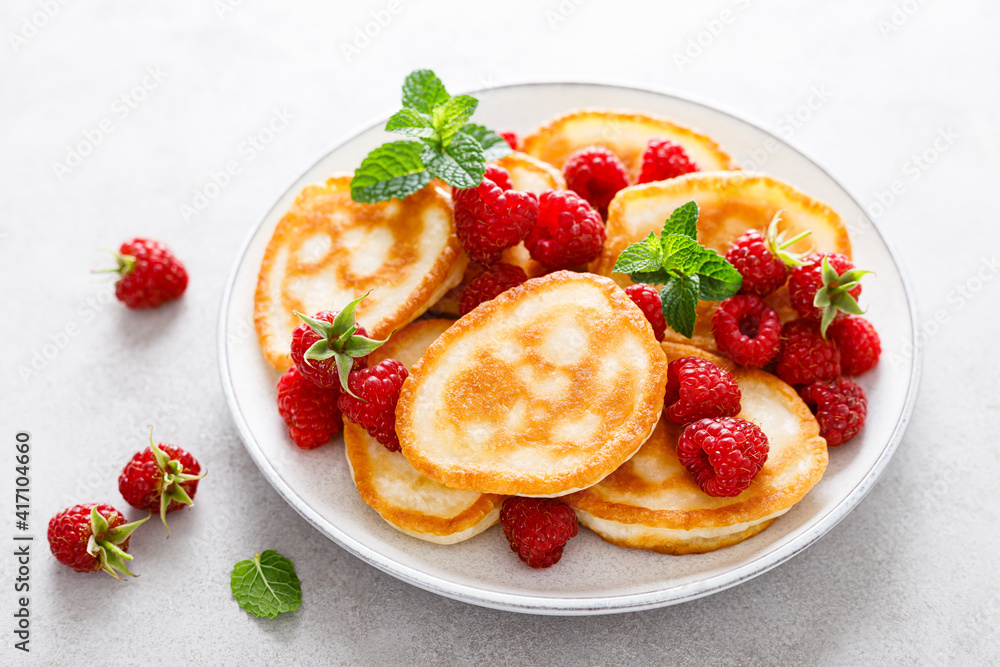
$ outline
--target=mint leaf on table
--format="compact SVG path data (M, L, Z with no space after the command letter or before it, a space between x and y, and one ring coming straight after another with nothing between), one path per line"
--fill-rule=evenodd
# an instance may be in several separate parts
M512 151L503 138L485 127L468 122L478 106L478 99L468 95L450 96L439 78L431 70L417 70L408 75L403 85L402 109L391 116L384 129L419 141L398 141L385 144L371 152L356 171L351 183L352 198L357 202L367 203L403 198L421 189L435 177L457 188L471 188L481 183L485 170L485 163L503 157Z
M677 332L689 338L693 335L699 300L720 301L736 294L742 284L742 277L734 267L715 251L700 245L697 241L698 205L692 201L677 208L666 221L659 237L653 232L645 239L629 246L620 253L613 271L629 275L633 281L662 286L660 292L664 317L668 325Z
M291 561L272 549L255 555L253 559L241 561L234 566L231 576L231 590L240 607L254 616L272 618L281 613L298 610L301 602L301 585Z

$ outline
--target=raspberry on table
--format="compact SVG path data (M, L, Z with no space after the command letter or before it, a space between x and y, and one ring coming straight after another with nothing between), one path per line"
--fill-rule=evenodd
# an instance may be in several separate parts
M322 388L339 387L340 381L335 356L322 360L304 359L306 352L316 343L325 337L308 323L304 322L293 331L291 345L291 358L301 376ZM331 325L335 322L338 313L330 311L322 311L312 316L312 319ZM367 366L367 356L354 357L353 369L363 368ZM353 335L368 338L368 334L364 327L359 326ZM331 336L331 345L336 347L338 336Z
M666 329L666 324L662 307L662 301L658 291L653 287L644 283L630 285L624 289L630 298L642 311L652 327L654 335L657 341L663 341Z
M617 192L629 185L628 174L624 165L614 153L605 147L594 145L577 150L569 156L563 167L563 173L569 190L574 191L600 213L603 219L607 217L608 206Z
M834 380L813 382L799 390L800 395L816 417L820 427L820 435L826 439L828 447L838 446L852 439L864 426L867 413L867 400L863 390L855 381L841 377Z
M279 412L287 425L289 435L296 445L303 449L314 449L324 444L339 433L343 427L342 416L338 406L338 399L341 392L339 384L328 387L321 387L304 377L295 365L280 377L277 387L277 403Z
M789 385L804 385L819 380L832 380L841 374L841 356L833 342L825 340L821 336L819 323L811 319L798 319L785 324L781 331L781 346L776 359L776 374Z
M485 176L477 187L455 190L453 195L456 230L460 242L467 255L473 260L484 266L490 266L498 261L506 249L522 241L534 225L538 212L538 199L535 194L504 188Z
M462 317L482 303L491 300L503 292L527 281L527 276L521 267L502 262L498 262L472 280L464 291L459 307L459 312Z
M116 256L118 267L109 271L120 275L115 287L116 297L129 308L138 309L156 308L183 295L188 283L188 275L184 266L165 245L157 241L141 238L136 238L122 243Z
M578 534L577 518L572 509L558 500L542 498L509 497L503 503L500 514L500 520L504 534L510 545L521 561L533 568L548 568L560 560L565 543Z
M578 267L596 258L603 246L605 239L605 229L600 214L574 192L550 190L542 193L539 199L536 221L524 240L526 247L533 258L552 270Z
M701 419L734 416L741 411L741 394L738 384L731 374L711 361L695 357L687 357L670 361L664 403L664 413L671 422L678 424L687 424Z
M880 339L873 325L866 319L855 316L847 316L834 322L829 329L829 336L840 351L842 373L851 376L861 375L875 366L879 359L881 352L881 344Z
M198 488L199 481L202 477L200 464L194 456L181 448L171 444L154 442L150 432L150 446L135 454L125 466L118 478L119 491L127 502L135 508L159 514L165 526L169 529L166 520L166 514L191 505Z
M735 497L749 487L767 460L769 449L767 436L753 423L737 417L723 417L711 419L702 419L687 426L678 440L677 449L678 459L693 476L704 492L715 497Z
M51 519L48 525L47 537L51 552L58 562L78 572L96 572L102 570L121 581L121 572L135 577L128 569L127 564L133 557L127 553L132 532L150 517L127 524L123 513L108 504L89 503L74 506L60 512Z
M507 130L496 133L502 138L503 138L512 150L519 150L520 142L520 137L513 131Z
M752 293L762 297L769 295L783 285L787 278L788 270L785 262L771 253L767 246L765 237L755 229L749 229L737 239L725 255L725 259L737 269L743 278L740 293Z
M699 171L699 168L689 157L683 147L665 138L654 137L650 139L642 155L642 163L641 170L636 182L639 184L670 179L688 173Z
M390 451L400 451L400 446L395 429L395 411L402 385L408 375L408 371L402 363L394 359L387 359L370 368L352 371L349 375L347 391L342 391L338 399L338 406L344 418L356 423L365 428L367 432Z
M781 323L776 311L769 306L756 294L739 294L721 302L713 316L712 329L717 346L722 353L740 365L761 368L768 364L779 351Z

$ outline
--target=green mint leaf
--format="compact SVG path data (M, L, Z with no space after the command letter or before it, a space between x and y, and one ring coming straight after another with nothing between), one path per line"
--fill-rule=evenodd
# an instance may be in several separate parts
M675 234L679 234L687 237L693 240L697 241L697 222L699 214L699 209L696 201L690 201L675 209L672 213L664 225L661 236L666 237Z
M429 146L424 146L421 158L425 163L429 172L434 176L457 188L469 188L477 186L481 182L485 172L485 161L483 157L483 150L479 143L464 134L456 134L452 141L442 152L438 152Z
M700 299L714 301L720 301L735 295L742 285L742 276L734 266L713 250L706 248L700 258L700 264L694 271L700 278Z
M450 98L443 84L432 70L416 70L406 77L403 86L402 102L404 107L425 113L430 114L434 108L447 102Z
M449 99L446 103L435 108L431 115L435 128L443 146L448 146L455 134L465 125L467 120L472 116L478 105L478 100L468 95L462 95Z
M385 127L386 131L422 139L437 139L437 133L431 116L425 113L406 108L399 111L390 118Z
M509 145L504 139L494 132L483 126L472 123L467 123L458 131L478 141L483 150L484 156L484 160L488 162L495 161L508 155L513 152Z
M354 201L364 203L383 201L393 198L401 199L423 188L432 179L421 159L423 144L413 141L398 141L382 145L371 152L356 171L351 183L351 196Z
M660 285L664 284L676 274L673 274L661 269L661 270L647 272L643 271L632 273L630 277L634 283L644 283L652 285Z
M231 588L233 596L241 608L257 617L272 618L283 612L293 611L299 608L301 601L301 584L297 576L292 562L272 549L255 555L253 559L241 561L234 566L231 576Z
M663 312L667 324L675 331L688 338L693 336L696 317L696 309L699 298L699 276L672 276L663 286L660 293Z
M695 274L701 263L701 258L706 250L695 240L687 236L679 234L672 234L659 238L662 252L662 267L668 271L674 271L686 274Z
M661 268L662 253L659 240L652 231L645 241L630 245L618 256L613 272L629 275L642 272L655 272Z

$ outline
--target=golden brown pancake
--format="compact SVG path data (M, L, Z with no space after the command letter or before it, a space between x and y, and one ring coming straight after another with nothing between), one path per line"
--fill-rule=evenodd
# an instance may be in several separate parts
M579 521L606 540L620 546L677 554L702 553L735 544L767 528L777 517L786 512L818 482L827 466L827 447L814 416L792 388L773 375L760 370L744 368L690 346L666 343L662 344L669 361L691 355L709 359L732 373L742 391L742 410L739 416L758 425L767 434L770 449L767 461L749 488L734 498L715 498L703 492L693 477L676 458L676 443L683 429L662 417L652 436L633 457L599 483L562 499L576 510Z

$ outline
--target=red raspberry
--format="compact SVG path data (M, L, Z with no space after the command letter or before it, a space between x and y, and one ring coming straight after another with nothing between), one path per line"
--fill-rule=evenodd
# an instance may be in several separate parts
M597 257L605 241L605 229L600 215L582 198L570 191L550 191L542 192L539 200L537 220L525 239L525 244L532 257L550 269L566 269L583 265Z
M785 382L792 385L804 385L819 380L832 380L841 374L840 354L833 342L824 340L821 335L819 325L815 320L800 319L786 323L781 332L781 347L776 358L776 373Z
M829 330L830 336L840 353L842 373L851 376L856 376L866 372L875 366L879 359L881 351L880 339L873 325L863 317L847 316L833 323Z
M742 294L726 299L720 304L713 317L712 324L713 333L717 346L722 353L740 365L762 368L778 353L780 340L781 323L776 311L768 306L760 297L754 294Z
M762 297L767 296L784 284L788 273L787 266L782 260L771 253L763 235L755 229L750 229L738 238L732 248L727 251L725 259L737 269L744 279L739 293L752 293Z
M667 139L655 137L650 139L642 156L642 165L637 184L670 179L687 173L699 171L699 167L691 160L684 149L679 145Z
M563 166L563 171L568 189L575 192L584 199L606 219L608 206L617 192L629 185L627 170L619 158L607 148L595 145L586 147L571 154Z
M828 446L838 446L853 438L864 426L867 413L867 400L863 389L851 380L841 377L829 382L817 381L801 389L799 393L815 415L820 426L820 435L826 439Z
M520 142L519 136L513 131L508 130L496 133L502 138L503 138L513 151L519 150Z
M395 412L401 387L408 375L408 371L402 363L394 359L386 359L371 368L352 371L349 376L348 390L339 395L338 406L344 417L364 427L367 432L390 451L400 451L400 445L395 430Z
M535 194L506 189L485 177L477 187L453 191L454 213L458 238L467 255L484 266L489 266L498 261L505 250L519 243L534 225L538 210L538 201Z
M642 311L652 327L655 338L659 341L663 340L666 328L666 322L663 314L661 297L655 288L647 284L641 283L628 286L625 291L630 298Z
M678 441L677 448L678 459L693 476L704 492L713 497L728 497L737 496L749 486L767 460L769 449L768 438L754 423L732 416L712 419L703 419L686 426Z
M500 514L500 519L504 535L510 544L511 550L518 554L519 559L533 568L548 568L560 560L565 543L578 534L577 518L573 510L563 503L555 499L539 498L509 497L504 501Z
M324 444L339 433L343 427L342 416L338 407L338 399L341 392L339 384L329 388L320 387L304 377L294 365L280 377L277 387L277 403L279 412L287 425L289 435L298 447L305 449L314 449Z
M120 275L115 287L116 297L128 307L136 309L156 308L183 295L188 283L188 275L184 267L166 246L156 241L140 238L136 238L122 244L116 256L118 267L109 271Z
M304 358L305 353L317 342L326 338L322 331L318 331L307 322L303 322L293 332L291 344L291 357L301 376L322 388L340 387L340 381L336 364L336 357L331 357L325 360L308 360ZM337 313L329 311L321 311L313 316L312 319L331 325L336 321ZM354 358L352 370L367 367L367 355ZM359 326L352 336L367 338L368 334L364 328ZM332 335L328 338L333 341L330 345L337 346L337 335Z
M122 471L118 479L119 489L125 500L137 509L160 514L162 522L166 525L166 514L191 505L202 477L200 464L191 454L176 446L164 443L156 444L151 438L149 447L133 456Z
M833 297L837 292L840 280L830 283L824 282L822 264L824 257L839 276L849 278L853 277L856 273L854 265L846 256L838 253L821 253L815 252L809 254L802 260L806 263L791 270L788 283L789 294L792 305L800 316L819 320L825 309L813 305L818 292L825 287ZM861 294L862 287L858 284L845 293L855 299ZM844 316L842 312L837 312L837 318ZM834 301L833 306L838 305Z
M127 554L131 533L150 517L128 524L122 513L108 504L89 503L71 507L54 516L49 522L47 535L51 552L59 562L78 572L94 572L102 570L121 580L120 571L132 576L125 562L133 558ZM92 536L95 542L89 544Z
M708 360L695 357L686 357L669 362L664 413L671 422L678 424L685 424L706 418L735 416L741 409L740 401L741 393L737 383L730 373Z
M459 313L463 316L482 303L491 300L506 290L521 284L527 280L527 276L521 267L501 262L498 262L471 281L465 290L459 308Z

